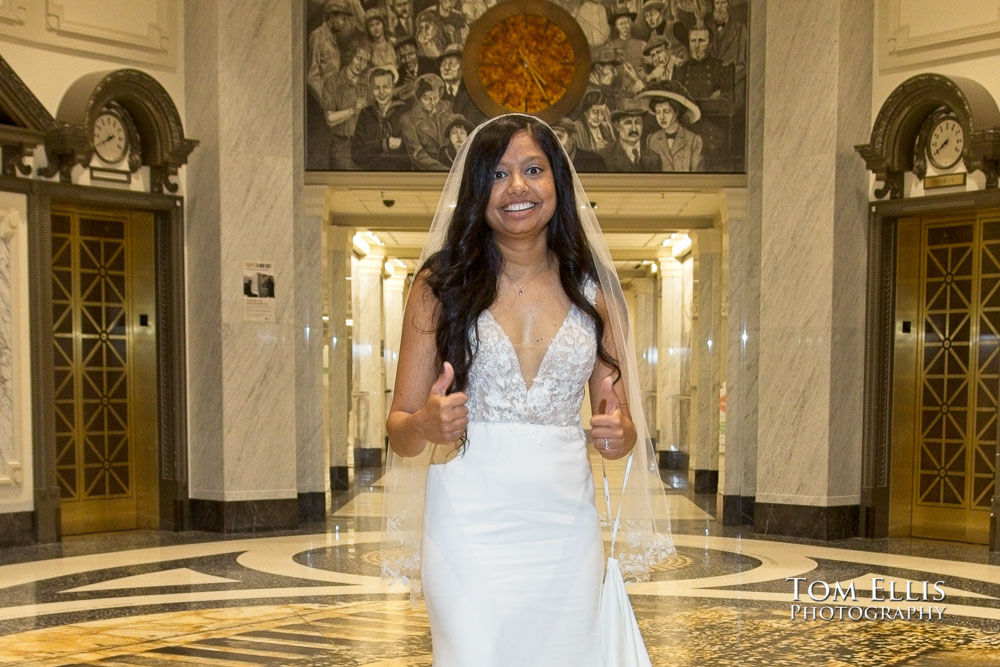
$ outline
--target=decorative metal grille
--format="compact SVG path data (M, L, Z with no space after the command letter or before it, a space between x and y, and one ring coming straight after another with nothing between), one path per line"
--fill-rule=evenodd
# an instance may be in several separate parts
M63 501L128 497L132 492L128 412L127 295L125 219L100 218L52 213L53 336L57 462L57 475Z

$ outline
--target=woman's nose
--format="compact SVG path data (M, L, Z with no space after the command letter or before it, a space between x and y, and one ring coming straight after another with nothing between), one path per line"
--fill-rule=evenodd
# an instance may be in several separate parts
M526 191L526 185L521 175L516 173L511 176L509 181L508 192L515 193Z

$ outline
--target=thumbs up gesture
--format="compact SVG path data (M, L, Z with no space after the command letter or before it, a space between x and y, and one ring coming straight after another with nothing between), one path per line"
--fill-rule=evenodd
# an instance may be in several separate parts
M620 458L627 454L633 447L636 439L636 434L634 426L627 413L622 410L619 398L615 392L612 378L609 374L603 379L600 391L600 403L602 407L600 412L595 411L591 418L591 436L596 448L601 455L608 459L615 459Z
M446 393L454 378L454 370L450 362L444 362L442 372L431 386L424 406L415 414L420 434L426 441L434 443L449 443L458 440L464 432L468 423L468 410L466 406L467 397L464 392Z

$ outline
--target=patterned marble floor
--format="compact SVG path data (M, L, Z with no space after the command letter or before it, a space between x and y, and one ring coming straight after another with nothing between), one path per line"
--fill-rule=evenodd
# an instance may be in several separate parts
M385 589L378 580L380 491L377 479L358 479L354 490L334 499L335 509L328 522L294 534L221 537L213 534L140 532L69 539L60 544L0 549L0 665L277 665L414 666L431 664L429 630L425 610L410 607L405 591ZM1000 557L982 547L914 540L853 540L819 543L777 540L723 528L713 518L713 499L674 491L669 498L677 552L649 581L628 588L654 665L1000 665Z

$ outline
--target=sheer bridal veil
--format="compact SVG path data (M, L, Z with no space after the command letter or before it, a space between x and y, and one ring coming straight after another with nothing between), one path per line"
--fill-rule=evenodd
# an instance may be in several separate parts
M590 248L607 309L608 323L613 334L617 359L626 385L628 405L637 433L631 472L621 502L621 521L614 552L626 579L639 581L647 579L651 570L674 551L670 530L666 498L643 409L633 334L629 326L625 296L596 216L572 163L567 156L574 186L573 193L558 192L558 196L573 196ZM433 446L429 445L417 457L400 457L390 450L384 482L383 508L382 575L387 580L411 584L411 598L420 596L420 556L425 485ZM445 241L471 146L480 129L497 119L490 119L475 129L462 145L447 178L417 266L422 267L427 258L440 249ZM612 498L612 512L616 512L628 457L605 462ZM604 501L597 504L603 526L608 527L615 515L608 517ZM603 488L599 464L595 489Z

